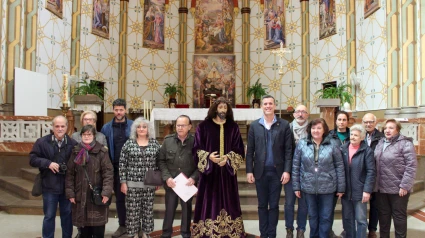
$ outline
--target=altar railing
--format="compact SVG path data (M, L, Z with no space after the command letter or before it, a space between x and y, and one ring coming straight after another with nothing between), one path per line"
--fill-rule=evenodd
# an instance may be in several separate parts
M35 142L39 138L49 134L52 127L52 117L45 117L7 116L0 116L0 142Z

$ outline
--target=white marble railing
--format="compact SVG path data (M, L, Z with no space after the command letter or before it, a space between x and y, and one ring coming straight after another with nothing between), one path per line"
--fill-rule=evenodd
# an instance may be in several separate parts
M49 134L52 127L52 123L51 120L47 121L40 120L40 121L11 120L0 120L0 142L35 142L39 138Z

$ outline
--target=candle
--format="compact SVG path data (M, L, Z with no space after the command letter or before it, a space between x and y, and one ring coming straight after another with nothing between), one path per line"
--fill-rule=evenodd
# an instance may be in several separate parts
M68 107L70 104L69 96L69 92L68 75L67 74L63 74L63 79L62 96L62 103L64 106L66 103Z
M146 100L144 100L143 105L143 113L145 120L146 118L146 116L147 107L146 103L147 105Z
M150 100L149 103L149 119L150 121L151 113L153 108L152 107L152 100Z

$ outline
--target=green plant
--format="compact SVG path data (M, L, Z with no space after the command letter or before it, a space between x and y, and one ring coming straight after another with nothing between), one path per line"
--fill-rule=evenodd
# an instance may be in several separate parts
M316 94L320 94L318 98L327 99L340 99L340 102L342 106L345 102L350 103L352 103L354 98L351 92L350 92L346 90L352 87L352 85L343 83L342 83L336 87L332 86L333 87L329 87L316 91Z
M165 88L164 95L166 96L175 97L175 95L184 95L183 88L181 85L177 85L176 83L167 83L165 84Z
M247 93L247 97L250 98L252 95L254 98L255 99L261 99L262 96L267 95L266 89L268 88L266 87L265 87L258 81L261 79L258 79L252 86L248 87Z
M75 89L74 94L71 96L73 97L76 95L82 95L93 94L97 96L101 99L103 100L104 98L104 90L107 90L107 88L101 88L100 83L99 81L93 80L87 81L87 79L82 79L77 85Z

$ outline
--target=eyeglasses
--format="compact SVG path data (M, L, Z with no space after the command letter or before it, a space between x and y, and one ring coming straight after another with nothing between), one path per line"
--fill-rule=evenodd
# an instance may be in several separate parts
M91 137L94 135L90 133L91 134L83 134L80 136L85 137Z
M94 121L94 118L84 118L83 121Z
M189 125L176 125L177 128L184 128L188 126Z
M296 110L298 111L294 111L294 114L308 114L308 112L306 111L302 111Z
M374 121L363 121L363 124L373 124L376 122Z

